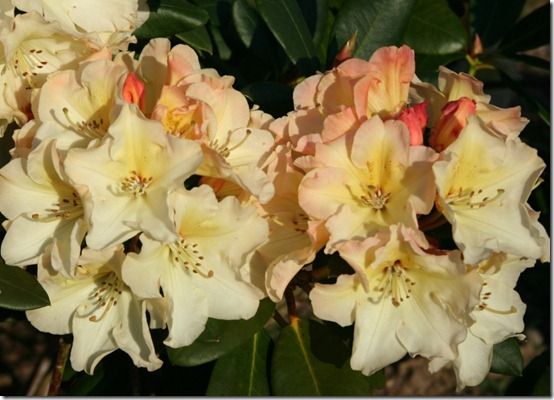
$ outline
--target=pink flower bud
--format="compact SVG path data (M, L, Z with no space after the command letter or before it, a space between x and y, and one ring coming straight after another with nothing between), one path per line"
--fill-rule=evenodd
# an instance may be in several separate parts
M427 115L427 103L426 101L415 105L409 108L405 108L401 113L398 118L401 121L405 123L409 130L410 134L410 145L414 146L419 145L423 145L423 131L427 123L428 116Z
M440 118L431 132L430 141L430 145L437 151L442 151L452 143L459 135L462 130L466 125L468 116L475 114L476 110L476 102L466 97L461 97L460 99L449 102L443 107Z

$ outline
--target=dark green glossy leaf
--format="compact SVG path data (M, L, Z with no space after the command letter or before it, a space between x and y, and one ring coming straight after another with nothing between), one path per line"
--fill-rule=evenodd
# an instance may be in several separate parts
M416 52L415 56L416 62L416 74L423 81L431 83L436 83L438 76L438 67L463 58L466 57L464 53L460 52L448 54L425 54Z
M500 69L496 68L504 84L511 89L521 97L527 101L534 109L534 110L545 123L550 126L550 112L539 100L532 96L524 89L523 85L513 79L508 75Z
M472 18L472 26L479 35L483 45L487 48L495 44L511 29L521 13L526 0L472 0L470 10Z
M262 328L272 315L276 305L268 299L263 299L260 303L258 311L254 317L248 320L240 320L228 321L209 319L206 325L204 332L198 337L194 343L188 346L177 349L167 348L169 358L172 364L183 366L193 366L202 364L216 359L234 349L249 339Z
M358 31L356 48L353 55L367 60L377 48L388 45L401 44L406 26L409 20L415 0L375 0L371 1L363 0L347 0L340 9L335 22L334 37L329 50L329 57L333 58L338 51L354 33Z
M232 351L219 358L214 367L206 395L211 396L266 396L270 395L266 367L268 351L271 340L269 336L262 330L256 334L249 340Z
M213 51L212 44L208 31L205 26L201 27L184 32L176 34L177 39L178 38L198 51L204 51L212 55Z
M219 28L211 25L209 29L212 35L217 52L217 56L222 60L229 60L232 55L232 51L226 42Z
M414 49L415 53L436 54L450 54L462 50L466 43L466 35L461 21L450 9L445 0L416 0L403 37L405 43Z
M292 62L296 64L301 71L305 74L312 74L319 66L316 50L309 30L307 24L297 3L295 0L256 0L257 9L265 22Z
M551 65L550 61L546 60L542 58L524 54L510 54L505 56L516 61L522 62L531 66L547 70L550 70Z
M206 24L208 20L208 13L204 10L184 0L151 0L148 2L150 9L149 19L133 33L138 37L143 38L168 37L178 33L200 27Z
M373 389L380 387L383 383L382 371L368 377L350 368L350 350L344 340L329 326L312 320L305 320L293 319L291 324L282 330L277 341L273 354L271 366L271 383L273 394L280 396L313 396L322 395L326 396L341 395L346 396L350 395L367 396L371 394Z
M259 105L261 109L275 117L280 117L293 109L292 96L292 89L290 86L276 82L255 82L241 89L242 93L255 104Z
M517 22L515 26L507 33L502 40L499 47L503 53L514 53L537 48L550 42L550 4L545 4L532 12Z
M245 46L248 49L259 58L272 64L273 67L275 56L275 47L279 46L272 37L270 32L262 19L256 9L249 5L246 0L238 0L233 4L232 13L235 28L241 41Z
M542 353L531 360L531 361L523 371L522 376L513 379L506 390L505 395L510 396L551 396L550 378L551 362L550 351L547 347Z
M514 376L521 376L523 369L523 360L517 339L515 338L510 338L493 346L493 357L491 367L491 372Z
M3 265L0 265L0 306L14 310L30 310L50 305L50 301L46 292L38 282L35 277L23 269L18 267Z

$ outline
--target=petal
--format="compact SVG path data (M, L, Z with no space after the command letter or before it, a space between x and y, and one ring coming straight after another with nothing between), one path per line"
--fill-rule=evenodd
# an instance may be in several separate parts
M316 316L322 319L335 322L342 326L347 326L354 323L356 312L356 300L359 295L358 290L360 284L355 275L340 275L336 283L332 285L316 284L310 293L310 299Z

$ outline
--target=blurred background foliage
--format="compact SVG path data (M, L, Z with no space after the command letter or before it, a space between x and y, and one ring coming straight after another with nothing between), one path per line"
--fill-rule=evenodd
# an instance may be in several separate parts
M152 12L148 22L135 32L139 42L131 49L137 52L153 37L169 37L173 44L186 43L198 52L203 66L216 68L220 73L236 76L235 85L250 101L277 118L292 110L292 92L294 85L313 73L331 68L337 52L356 33L353 56L367 59L380 46L407 44L415 50L417 74L421 80L436 83L438 65L445 65L458 72L469 72L485 83L485 91L493 97L491 103L501 107L521 105L523 115L531 121L521 135L522 140L535 148L548 165L543 175L544 183L533 192L528 202L541 213L540 221L550 233L550 4L541 0L148 0ZM154 340L165 365L153 374L135 367L124 352L113 352L101 362L93 376L75 372L67 364L53 393L64 395L294 395L298 394L353 395L443 395L454 394L455 380L451 370L431 375L426 370L426 360L408 358L368 378L348 369L353 328L306 319L295 319L281 330L271 317L274 305L266 300L253 320L233 323L211 320L205 333L192 346L168 352L162 343L165 331L153 331ZM3 265L0 272L0 336L0 393L6 395L45 394L52 389L52 370L57 358L62 360L71 337L60 338L38 332L27 323L21 310L46 303L47 299L30 274L20 270L17 277ZM527 306L525 319L527 340L519 344L514 338L496 346L492 373L479 387L464 389L466 395L550 395L550 265L539 263L521 275L517 289ZM10 134L0 140L2 166L9 160ZM324 261L336 273L346 270L339 257ZM11 295L4 289L14 287ZM245 382L245 375L255 378Z

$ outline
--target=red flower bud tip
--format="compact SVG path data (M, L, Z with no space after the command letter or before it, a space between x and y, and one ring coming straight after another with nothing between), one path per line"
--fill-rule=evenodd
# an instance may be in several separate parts
M134 72L130 72L127 76L124 83L122 93L124 101L130 104L137 104L142 111L143 104L145 85L137 76Z

